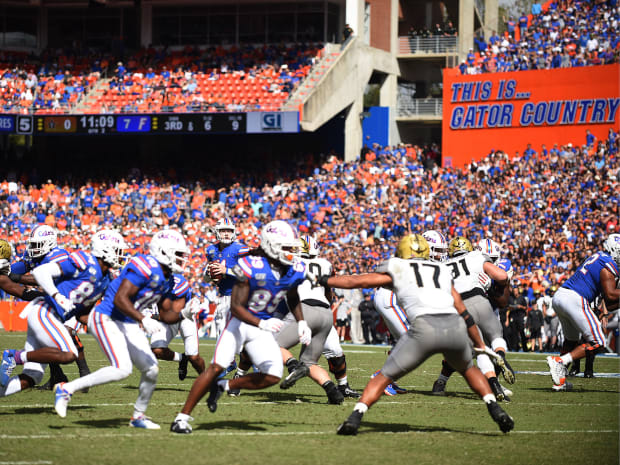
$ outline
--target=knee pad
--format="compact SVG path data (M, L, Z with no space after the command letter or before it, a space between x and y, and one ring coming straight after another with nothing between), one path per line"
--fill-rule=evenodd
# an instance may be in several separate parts
M144 372L144 376L151 380L152 380L156 381L158 376L159 370L158 364L155 364L150 367Z
M504 338L496 338L491 342L491 346L493 350L493 351L497 351L499 349L504 351L505 352L507 348L507 344Z
M343 353L342 356L330 358L328 359L329 371L334 374L336 378L344 376L346 373L346 359Z

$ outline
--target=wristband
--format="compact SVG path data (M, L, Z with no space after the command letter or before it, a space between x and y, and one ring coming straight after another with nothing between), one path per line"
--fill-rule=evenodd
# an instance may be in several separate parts
M469 328L475 325L475 321L474 320L471 316L467 310L465 310L462 314L461 312L461 316L465 321L467 328Z
M323 275L322 275L317 279L317 282L320 286L325 287L330 287L328 286L328 282L329 276Z

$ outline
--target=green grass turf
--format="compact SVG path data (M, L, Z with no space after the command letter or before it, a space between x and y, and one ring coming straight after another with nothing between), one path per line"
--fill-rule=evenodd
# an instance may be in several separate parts
M230 464L417 464L562 464L618 464L619 436L619 379L598 377L594 379L573 378L574 392L552 392L550 375L518 373L512 403L502 405L515 420L515 431L503 435L488 415L485 407L468 388L460 376L454 375L448 384L449 397L436 397L429 394L440 368L441 356L435 356L398 383L411 392L393 397L384 396L365 416L357 437L342 437L335 434L336 428L351 412L356 400L348 399L340 406L327 405L324 391L309 379L300 380L291 390L283 391L277 386L261 391L244 391L239 398L222 397L216 414L209 413L204 400L194 409L193 435L175 435L169 432L169 425L184 402L195 375L192 370L184 382L178 380L176 363L160 362L159 382L147 414L163 426L161 431L136 430L127 426L137 394L138 372L124 381L92 388L88 394L75 393L65 420L54 414L52 393L32 390L0 399L0 464L180 464L187 463ZM354 388L363 389L371 373L380 367L387 356L385 347L345 346L350 383ZM509 359L516 371L547 372L545 357L539 354L511 353ZM82 336L91 370L107 363L93 338ZM594 371L602 373L620 373L619 358L598 357ZM0 333L0 348L21 348L25 340L25 333ZM201 353L208 363L214 347L213 340L202 340ZM70 379L77 377L77 366L73 364L64 367ZM172 345L173 350L182 350L178 339Z

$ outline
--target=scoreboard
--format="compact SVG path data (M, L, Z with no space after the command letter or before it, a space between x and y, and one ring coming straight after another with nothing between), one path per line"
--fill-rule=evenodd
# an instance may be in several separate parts
M249 113L201 113L167 114L105 114L63 115L0 115L0 133L5 132L21 134L46 135L96 135L129 134L235 134L270 132L299 132L298 112L251 112Z

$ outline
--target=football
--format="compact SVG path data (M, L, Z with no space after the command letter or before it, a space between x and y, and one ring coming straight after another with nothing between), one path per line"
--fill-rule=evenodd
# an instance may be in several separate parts
M210 279L214 281L218 281L222 279L223 275L220 270L220 264L217 262L212 262L207 265L207 274Z

